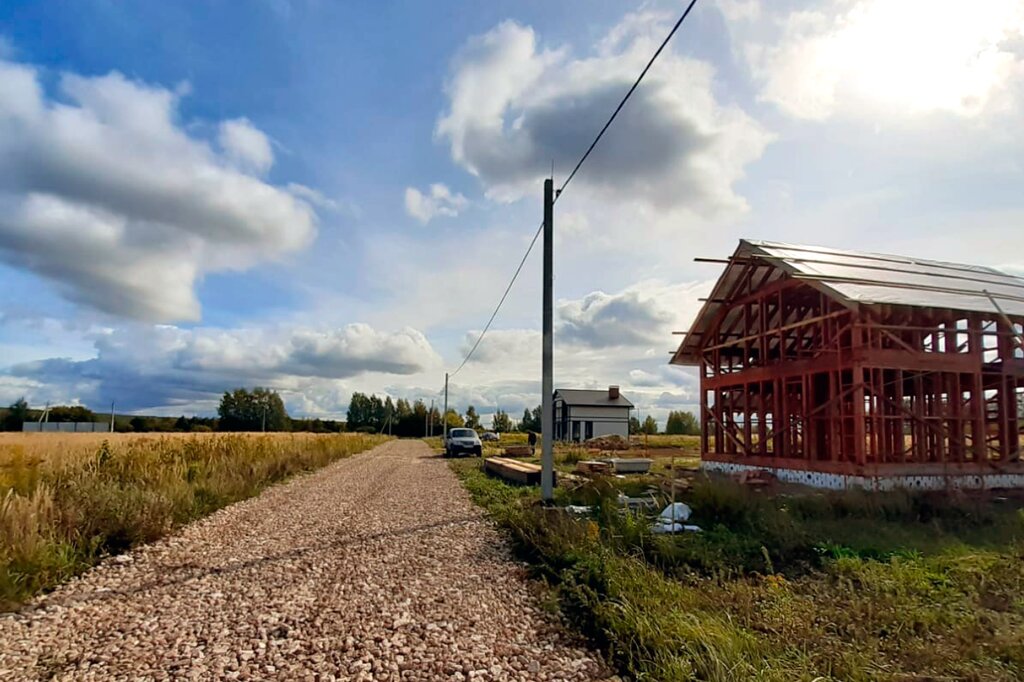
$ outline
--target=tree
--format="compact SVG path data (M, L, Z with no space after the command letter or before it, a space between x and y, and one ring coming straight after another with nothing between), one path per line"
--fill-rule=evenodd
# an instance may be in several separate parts
M96 421L96 416L92 411L85 407L80 405L72 406L56 406L49 409L48 421L53 422L89 422Z
M676 435L700 435L700 426L698 421L693 413L686 411L670 411L666 423L665 433Z
M449 429L464 427L465 425L463 418L456 410L449 408L446 415L446 420Z
M645 419L641 427L642 433L649 435L657 434L658 431L657 422L650 414Z
M23 396L10 405L3 421L3 429L9 431L20 431L28 417L28 404Z
M636 435L641 433L641 423L637 417L631 416L629 419L629 435Z
M494 432L499 433L508 432L512 430L511 420L508 413L499 409L493 415L491 428Z
M354 392L351 397L346 420L346 428L351 431L356 431L361 428L373 426L373 417L371 399L366 395L359 392Z
M139 416L135 416L128 422L134 432L147 432L153 430L151 420L145 417Z
M540 432L542 428L542 421L541 416L543 407L539 405L532 410L526 409L524 411L523 418L518 428L522 432Z
M250 392L242 387L232 392L225 392L217 411L220 418L219 429L225 431L285 431L290 425L290 420L282 400L275 390L257 387Z
M480 422L479 417L473 405L469 405L465 414L465 427L475 429L475 430L480 428Z

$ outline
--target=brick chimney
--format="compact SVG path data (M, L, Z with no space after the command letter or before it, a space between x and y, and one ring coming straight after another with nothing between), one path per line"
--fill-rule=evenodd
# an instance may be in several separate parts
M609 400L615 401L620 397L620 393L619 386L612 385L608 387L608 394Z

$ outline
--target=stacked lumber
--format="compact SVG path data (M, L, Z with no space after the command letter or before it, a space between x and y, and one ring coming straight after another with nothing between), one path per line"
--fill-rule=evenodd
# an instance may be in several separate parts
M538 465L505 458L491 457L484 460L484 471L508 480L529 485L539 484L541 479L541 467Z

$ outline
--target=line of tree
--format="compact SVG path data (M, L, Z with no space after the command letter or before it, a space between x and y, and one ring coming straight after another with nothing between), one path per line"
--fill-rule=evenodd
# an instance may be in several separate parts
M351 398L347 414L347 427L349 431L368 432L389 432L393 435L404 437L422 437L426 435L431 423L438 434L443 429L440 409L435 408L431 409L420 399L411 402L401 397L395 402L389 395L382 399L374 394L367 395L356 391ZM449 426L463 426L463 418L453 410L449 410Z
M258 431L263 429L263 406L267 407L266 431L301 431L319 433L336 433L345 431L345 422L338 420L311 418L292 419L288 416L280 396L275 392L267 389L257 388L251 391L240 389L224 393L218 409L220 418L195 416L166 417L162 416L115 414L114 419L114 431L119 432L187 432L229 431ZM5 409L0 407L0 431L21 431L24 423L38 421L43 415L44 410L30 408L26 400L22 397ZM98 422L109 423L110 414L98 414L81 405L58 405L47 408L46 422Z
M701 431L699 422L693 413L686 411L670 411L666 423L665 429L662 433L672 435L699 435ZM649 415L641 422L638 417L629 417L629 434L634 435L654 435L659 433L658 422L653 416Z
M658 422L653 416L649 415L641 422L638 417L629 417L629 431L630 435L654 435L658 433Z

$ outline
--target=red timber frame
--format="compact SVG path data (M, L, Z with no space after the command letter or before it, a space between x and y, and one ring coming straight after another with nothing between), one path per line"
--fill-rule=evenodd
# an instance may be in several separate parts
M722 304L699 340L701 389L702 457L710 461L864 476L1024 473L1021 455L1021 393L1024 386L1024 356L1018 342L1024 318L930 308L851 303L835 298L814 281L793 277L769 261L755 258L732 260L741 271L731 290L712 302Z

